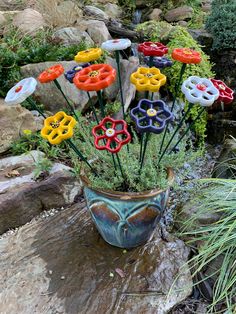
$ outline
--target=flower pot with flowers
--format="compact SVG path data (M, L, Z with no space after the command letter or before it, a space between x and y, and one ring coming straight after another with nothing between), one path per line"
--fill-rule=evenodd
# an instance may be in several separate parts
M93 118L89 117L77 116L74 107L67 99L67 113L61 111L52 116L45 118L41 135L53 145L58 145L63 142L67 144L73 153L72 158L74 162L81 161L80 177L84 185L84 192L88 209L97 228L104 240L112 245L125 248L131 248L139 245L147 241L160 219L168 201L169 190L174 178L173 168L179 168L192 153L191 149L187 149L188 133L192 126L202 113L218 99L220 87L209 79L192 76L182 83L182 76L188 64L201 62L201 57L198 52L188 48L178 48L173 51L171 61L164 56L169 49L161 43L148 42L139 45L139 51L145 55L145 61L150 66L142 66L130 76L130 82L136 86L137 92L144 92L145 96L135 103L128 114L125 110L120 69L120 51L130 46L131 42L127 39L117 39L104 42L101 48L115 54L118 72L107 64L94 63L101 55L103 51L99 48L92 48L78 53L74 59L80 64L64 74L65 78L79 89L86 91L89 97ZM161 73L160 68L171 66L173 62L182 62L182 67L176 87L171 108L170 109L162 99L154 100L154 94L160 91L161 87L166 84L166 77ZM116 76L118 76L123 119L116 119L106 115L106 105L102 90L114 83ZM18 103L27 100L36 108L38 107L30 97L36 87L36 80L31 77L20 82L8 92L6 100L9 104ZM60 65L45 70L37 79L42 83L54 81L60 92L66 97L60 85L56 80L64 71ZM189 103L188 109L176 124L173 110L181 91ZM197 104L203 108L187 128L185 123L190 109ZM99 109L99 113L90 99L90 91L97 91ZM223 96L220 101L225 101Z

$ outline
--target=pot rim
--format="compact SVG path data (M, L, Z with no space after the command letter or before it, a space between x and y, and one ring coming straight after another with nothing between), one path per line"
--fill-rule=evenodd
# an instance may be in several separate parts
M125 192L110 190L106 190L93 188L90 186L90 182L84 172L84 169L81 170L80 178L84 186L96 192L108 197L117 199L122 200L127 200L144 199L156 196L157 195L168 190L171 185L173 184L175 177L174 172L172 168L168 167L166 170L167 174L168 186L164 189L160 189L158 188L146 191L138 192Z

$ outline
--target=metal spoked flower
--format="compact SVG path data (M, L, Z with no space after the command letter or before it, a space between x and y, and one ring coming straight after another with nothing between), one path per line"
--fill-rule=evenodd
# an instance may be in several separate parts
M92 132L93 135L95 139L95 147L99 150L107 150L112 153L118 153L122 147L124 145L129 143L131 139L131 136L128 131L126 122L123 120L116 120L109 117L105 117L97 126L93 127Z
M138 45L138 51L143 53L144 56L161 56L161 58L164 54L168 53L168 47L163 44L159 42L145 42Z
M168 58L163 56L164 57L154 57L152 61L154 67L161 69L163 68L172 66L173 62L169 59ZM150 57L145 57L144 60L147 65L151 64L150 63Z
M234 91L227 86L223 81L214 79L210 79L211 81L218 90L219 92L219 96L218 100L219 102L223 102L225 104L230 104L234 99Z
M213 84L210 80L206 78L202 78L195 76L190 76L188 79L183 82L181 89L185 96L188 101L193 104L197 103L204 107L206 107L210 106L218 99L219 95L219 91Z
M75 61L79 63L84 62L88 62L95 61L101 57L102 53L102 49L100 48L91 48L78 52L77 54L74 58Z
M65 112L61 111L57 113L53 116L47 117L44 121L44 126L41 131L41 136L45 139L46 139L53 145L57 145L61 143L63 141L72 137L73 135L73 129L77 122L76 121L72 116L68 116Z
M37 84L37 82L33 77L29 77L24 79L19 82L9 90L6 96L5 101L8 105L13 105L20 104L33 94L36 88Z
M175 48L172 53L172 57L173 59L182 63L189 64L197 64L201 62L201 54L193 49L187 48Z
M137 106L132 109L130 114L132 119L134 120L137 128L140 133L146 132L150 132L154 133L159 134L164 131L165 128L168 123L173 120L174 117L166 105L164 101L160 100L155 101L151 101L146 99L141 99Z
M43 71L38 77L39 82L45 84L43 83L48 83L54 81L60 76L64 73L64 69L62 65L60 64L56 64Z
M166 76L161 73L160 70L154 67L150 68L140 67L137 71L131 74L130 79L131 83L133 83L138 91L143 91L158 92L161 86L163 86L166 82Z
M105 50L110 51L110 52L120 50L124 50L131 46L131 41L128 39L115 39L113 40L108 40L102 43L102 44L101 48Z
M74 78L76 73L80 71L84 68L90 66L90 63L84 63L77 65L72 68L71 70L67 71L64 75L65 77L69 82L73 84L73 78Z
M89 91L99 91L109 86L115 81L116 75L116 70L109 65L107 64L96 64L89 66L78 72L76 74L73 80L74 83L77 88L82 90Z

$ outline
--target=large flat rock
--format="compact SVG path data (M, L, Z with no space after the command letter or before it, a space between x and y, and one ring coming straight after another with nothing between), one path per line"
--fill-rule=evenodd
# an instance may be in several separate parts
M192 292L192 282L190 272L185 263L188 257L188 250L182 241L174 239L169 242L161 240L158 236L158 229L148 244L129 251L113 247L105 243L94 228L83 201L46 219L36 220L20 228L15 234L0 238L0 279L1 283L0 300L0 314L7 314L60 314L85 314L128 313L157 314L165 313L175 305L183 300Z
M0 159L0 234L8 230L22 225L28 222L44 210L61 207L72 204L77 196L81 194L81 184L71 172L71 168L59 163L54 163L49 171L42 179L38 180L35 179L34 172L36 168L36 164L41 161L44 156L43 152L32 151L27 154Z

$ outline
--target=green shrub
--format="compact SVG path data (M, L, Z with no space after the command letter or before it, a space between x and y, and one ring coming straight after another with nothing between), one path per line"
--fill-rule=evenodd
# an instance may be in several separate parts
M21 78L19 70L21 66L31 63L35 63L49 61L58 61L73 60L74 56L77 52L87 48L86 44L82 42L78 45L71 45L67 47L52 39L52 35L50 31L38 32L34 38L27 36L22 37L16 29L12 27L0 42L0 96L5 97L7 91Z
M212 3L212 11L206 22L206 28L213 36L213 49L220 51L226 49L236 49L236 4L235 0L214 0Z
M148 38L149 40L156 41L160 41L164 43L169 47L169 52L168 54L170 58L173 49L179 47L191 47L200 52L202 57L202 62L196 65L192 64L187 66L186 70L183 77L184 80L188 78L189 76L194 75L207 78L214 77L214 73L212 71L212 65L209 60L209 57L202 51L201 47L192 37L184 27L178 26L172 26L165 22L147 22L142 24L138 27L138 31L142 31ZM182 64L179 62L174 62L173 67L165 68L162 72L167 76L168 80L167 87L173 94L175 89L175 85L179 75ZM198 138L199 143L203 143L205 135L207 120L207 115L203 114L198 120L195 124L194 129ZM194 106L190 112L190 116L193 120L197 115L199 110L201 109L200 106ZM180 92L180 96L183 100L184 98Z

